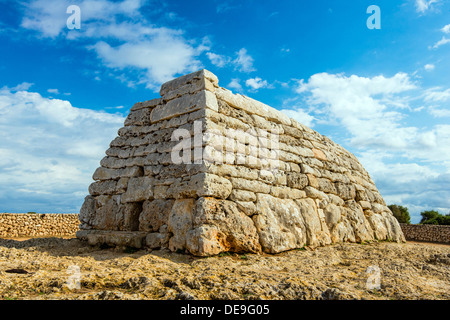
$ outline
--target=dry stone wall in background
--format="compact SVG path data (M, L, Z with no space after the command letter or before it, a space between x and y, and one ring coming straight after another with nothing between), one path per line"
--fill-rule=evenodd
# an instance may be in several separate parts
M2 213L0 216L0 237L10 238L23 237L70 236L74 236L78 230L79 226L79 214L56 214L52 213L48 214L30 214L8 213Z
M429 242L450 243L450 226L442 225L414 225L401 223L400 224L406 240L413 241L424 241Z

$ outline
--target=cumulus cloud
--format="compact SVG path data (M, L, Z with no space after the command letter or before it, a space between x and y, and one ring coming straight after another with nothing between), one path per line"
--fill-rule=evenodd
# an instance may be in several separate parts
M251 78L246 80L246 86L252 88L250 89L256 90L269 87L267 80L262 80L262 78L258 77L254 77L256 78Z
M0 146L0 196L1 210L11 210L18 212L49 210L56 212L78 212L92 178L92 173L98 166L111 140L116 136L118 128L123 125L124 116L74 107L66 100L44 98L39 93L22 90L18 91L5 87L0 89L0 138L2 142Z
M437 49L442 46L446 44L450 43L450 39L449 39L444 36L443 36L441 40L437 41L434 45L429 47L429 49Z
M236 53L237 57L233 62L238 70L242 72L250 73L251 72L255 71L257 70L253 67L254 59L247 53L247 49L243 48L242 48L237 52Z
M139 11L144 2L140 0L124 0L120 2L105 0L84 0L80 1L66 0L34 0L24 4L25 6L25 15L21 23L22 27L38 31L44 36L54 38L61 34L68 33L67 25L67 20L70 15L66 13L67 9L70 5L76 5L80 7L83 26L81 30L87 29L89 24L93 22L109 21L112 22L116 15L125 15L129 17L134 17L140 15Z
M439 87L433 88L426 90L424 100L427 102L443 102L450 101L450 89L442 90L442 88Z
M446 34L450 33L450 24L449 24L445 26L440 30L444 33L448 33Z
M432 9L433 4L437 3L441 0L416 0L415 3L416 11L420 13L424 13L429 10Z
M137 70L140 79L136 82L145 83L148 87L156 90L160 84L173 78L178 74L195 71L203 67L197 57L210 48L204 39L186 39L182 30L159 27L147 21L140 13L146 1L136 0L124 0L119 2L107 0L85 0L81 1L61 0L34 0L25 5L25 12L21 23L22 27L36 31L42 37L52 38L63 37L72 41L82 40L87 49L92 49L105 66L113 69L122 71L119 77L126 78L130 72L135 79ZM75 4L81 8L82 24L79 30L69 30L66 26L66 20L69 16L66 12L67 6ZM135 83L129 81L124 79L126 83Z
M242 85L240 83L240 79L236 78L234 78L228 85L227 87L233 89L237 90L238 92L242 92L243 90Z
M339 74L320 73L314 75L305 83L300 81L297 92L308 94L307 103L311 106L316 106L316 111L326 114L328 122L332 123L337 122L344 126L351 135L351 142L356 145L368 147L373 146L381 146L392 148L397 148L405 145L417 129L410 127L399 127L398 122L403 116L397 110L408 107L406 98L397 95L416 87L405 73L399 73L390 78L379 76L368 78L353 75L349 77Z
M425 70L427 71L431 71L435 69L435 65L433 64L426 64L424 67Z
M149 87L155 87L156 85L172 79L175 74L195 71L201 67L200 62L195 58L196 54L195 49L185 42L184 39L169 30L164 30L157 33L151 38L145 40L134 42L127 42L118 46L112 46L105 41L101 41L92 46L99 57L106 65L112 68L119 68L123 69L129 67L145 70Z
M218 66L216 67L222 68L229 64L231 59L228 57L224 55L220 55L215 53L209 52L205 53L213 65Z
M427 110L431 115L443 117L449 115L448 109L436 106L432 107L428 103L441 103L450 100L450 89L434 88L424 90L405 73L398 73L391 77L380 76L366 77L352 75L320 73L312 76L307 80L298 81L296 90L303 101L304 108L300 109L298 117L306 117L306 120L296 119L306 124L309 119L313 123L324 123L339 129L333 133L335 141L343 145L356 154L371 175L380 191L388 203L395 203L405 205L414 210L414 214L419 215L420 211L432 208L450 208L448 185L450 181L450 125L440 124L429 127L425 122L422 127L409 117L415 112L410 103L419 101L426 105L420 110ZM299 108L288 108L282 111L294 118Z

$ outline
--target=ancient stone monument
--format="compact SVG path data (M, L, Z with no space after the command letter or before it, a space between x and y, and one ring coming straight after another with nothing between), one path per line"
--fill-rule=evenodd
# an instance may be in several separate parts
M135 104L127 118L93 176L95 182L90 185L89 192L80 211L80 229L76 236L93 244L105 243L110 245L157 248L166 247L173 251L186 251L199 256L215 255L223 251L276 253L305 246L319 246L339 242L358 242L376 240L405 241L399 224L390 211L367 172L353 155L334 142L273 108L255 100L219 87L217 77L206 69L169 81L161 86L160 98Z

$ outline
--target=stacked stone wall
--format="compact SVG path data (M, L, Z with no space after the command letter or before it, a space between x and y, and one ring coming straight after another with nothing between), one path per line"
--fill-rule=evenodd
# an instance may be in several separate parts
M30 214L8 213L2 213L0 216L0 237L9 238L23 237L70 236L75 236L75 235L79 228L79 219L78 214L57 214L53 213L45 214Z
M446 243L450 244L450 226L440 225L420 225L404 224L400 224L406 240L411 241L422 241L431 242Z
M204 70L169 81L161 87L161 98L135 104L116 138L112 142L93 177L95 181L89 188L89 193L80 211L80 231L77 235L93 244L105 242L112 245L146 246L153 248L166 247L174 251L184 250L197 255L211 255L226 251L276 253L309 245L316 246L345 241L404 240L399 224L392 215L367 172L353 155L326 137L262 103L219 87L217 77L208 71Z

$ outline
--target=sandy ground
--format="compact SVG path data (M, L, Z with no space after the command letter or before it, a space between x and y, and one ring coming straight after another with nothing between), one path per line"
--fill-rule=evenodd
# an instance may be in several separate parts
M214 257L202 258L160 250L151 251L113 248L92 247L77 239L69 238L0 239L0 299L207 299L414 299L450 299L450 245L410 242L404 244L384 242L365 244L339 244L313 249L296 250L275 255L237 254L223 254Z

